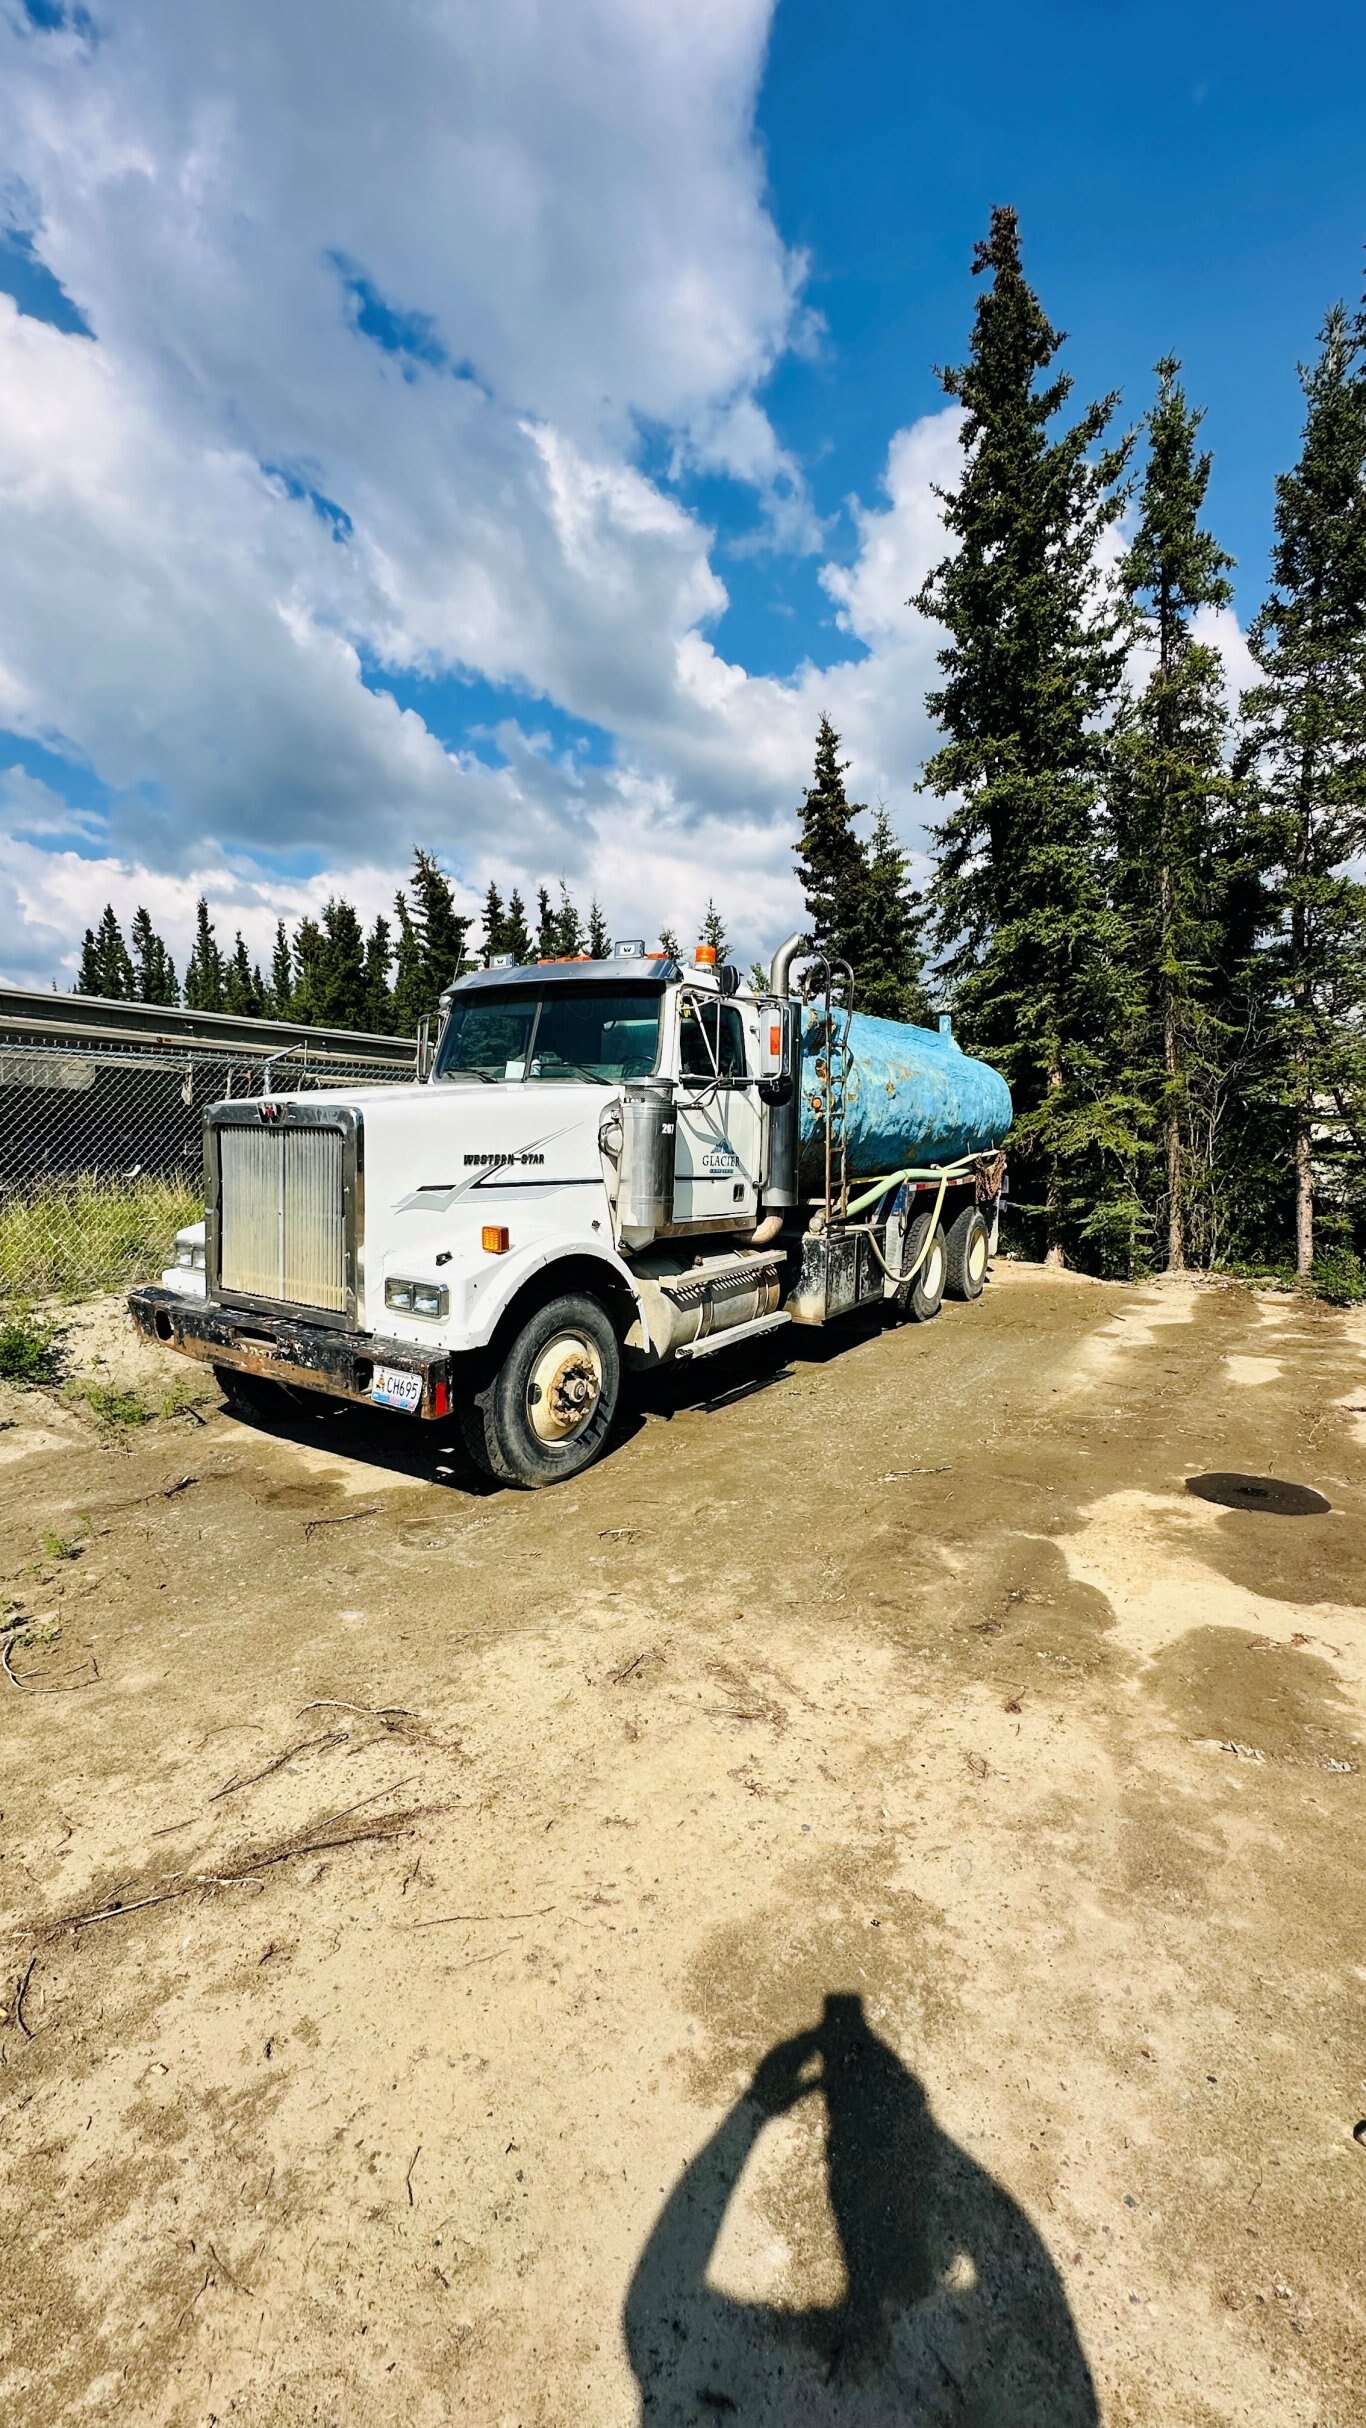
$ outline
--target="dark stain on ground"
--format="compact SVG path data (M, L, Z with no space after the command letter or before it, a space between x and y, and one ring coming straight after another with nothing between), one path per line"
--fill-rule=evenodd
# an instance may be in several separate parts
M1209 1626L1190 1631L1161 1650L1143 1680L1190 1736L1213 1739L1263 1757L1323 1769L1356 1769L1363 1750L1349 1723L1349 1708L1327 1659L1237 1628Z

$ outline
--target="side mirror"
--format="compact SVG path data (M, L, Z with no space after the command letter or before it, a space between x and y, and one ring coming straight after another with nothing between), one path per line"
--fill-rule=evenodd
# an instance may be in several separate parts
M418 1023L416 1058L416 1077L419 1083L425 1083L430 1077L434 1059L434 1051L431 1036L431 1015L424 1015Z
M786 1102L785 1096L769 1096L763 1083L786 1081L790 1090L796 1067L796 1046L800 1008L793 998L766 996L759 999L759 1076L764 1100L770 1102Z

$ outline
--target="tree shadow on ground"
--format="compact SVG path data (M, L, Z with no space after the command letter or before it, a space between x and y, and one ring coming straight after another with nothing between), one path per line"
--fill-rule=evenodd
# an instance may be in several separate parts
M1100 2422L1095 2389L1058 2273L1041 2239L1019 2206L934 2120L923 2086L867 2024L858 1995L830 1995L820 2025L777 2045L666 2200L633 2277L623 2314L626 2342L648 2428L732 2421L750 2428L1091 2428ZM763 2127L809 2096L825 2101L825 2180L846 2283L840 2301L806 2309L731 2298L705 2281L727 2209Z

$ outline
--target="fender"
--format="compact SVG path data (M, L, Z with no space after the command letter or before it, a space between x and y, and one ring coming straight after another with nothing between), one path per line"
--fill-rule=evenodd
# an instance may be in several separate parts
M525 1246L501 1256L483 1256L479 1264L464 1266L467 1314L459 1346L472 1348L486 1346L514 1298L533 1276L561 1259L593 1260L610 1270L629 1290L647 1347L652 1346L646 1309L631 1269L608 1243L579 1232L543 1235Z

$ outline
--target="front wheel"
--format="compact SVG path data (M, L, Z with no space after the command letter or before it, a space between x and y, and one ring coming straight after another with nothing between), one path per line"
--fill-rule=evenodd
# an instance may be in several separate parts
M479 1469L497 1480L533 1490L582 1473L603 1449L617 1405L621 1370L620 1349L613 1323L600 1302L584 1293L559 1297L531 1315L514 1336L489 1381L463 1409L461 1421L466 1447Z

